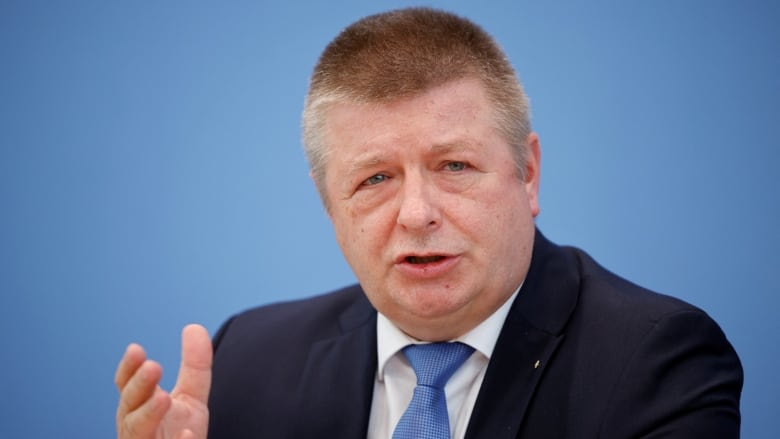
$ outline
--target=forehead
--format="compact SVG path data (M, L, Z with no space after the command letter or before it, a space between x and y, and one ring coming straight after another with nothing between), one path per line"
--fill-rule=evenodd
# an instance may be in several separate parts
M353 146L406 141L417 139L424 136L434 143L453 143L452 139L445 138L459 135L470 130L492 127L494 123L490 104L483 86L477 79L464 79L443 84L414 96L387 102L351 102L343 101L330 103L324 115L325 143L336 150L340 150L347 145Z

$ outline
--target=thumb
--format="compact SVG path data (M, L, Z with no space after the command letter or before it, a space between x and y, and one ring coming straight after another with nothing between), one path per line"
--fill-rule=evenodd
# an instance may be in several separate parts
M211 382L211 371L213 351L212 345L207 331L203 326L195 324L189 324L182 330L182 358L174 394L185 394L205 404L207 403Z

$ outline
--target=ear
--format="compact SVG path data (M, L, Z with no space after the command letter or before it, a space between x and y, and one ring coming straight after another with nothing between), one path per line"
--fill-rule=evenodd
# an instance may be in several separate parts
M527 139L526 146L528 151L527 160L525 167L525 176L524 183L531 212L534 217L538 215L540 211L538 196L540 178L541 164L541 157L539 139L537 133L530 133Z

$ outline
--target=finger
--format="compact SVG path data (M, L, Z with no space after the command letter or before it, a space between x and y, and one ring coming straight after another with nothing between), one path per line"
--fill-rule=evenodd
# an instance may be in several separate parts
M118 419L123 417L139 408L143 404L152 398L158 388L158 384L162 374L162 370L159 364L151 360L145 360L129 380L122 390L120 396L120 400L117 415Z
M137 370L146 359L146 354L142 347L138 344L132 343L127 348L117 368L115 375L115 383L120 393L131 377L135 374Z
M203 326L192 324L185 327L182 332L182 360L176 386L174 390L174 396L184 393L206 405L211 383L211 372L213 349L207 330Z
M171 398L167 393L160 388L156 387L152 397L148 398L143 404L123 418L118 420L118 425L119 437L123 439L130 439L154 437L165 415L170 408L172 403Z

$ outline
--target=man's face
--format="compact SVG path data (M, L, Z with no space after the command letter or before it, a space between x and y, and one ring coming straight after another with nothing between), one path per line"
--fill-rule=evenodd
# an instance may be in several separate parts
M539 147L536 135L532 133L527 140L531 153L524 182L519 176L510 146L497 130L488 100L480 83L475 80L458 80L437 87L415 97L384 104L338 103L327 111L324 140L330 149L324 184L337 241L372 304L407 334L422 340L443 340L455 338L475 327L502 305L524 279L530 262L534 233L534 218L538 212Z

